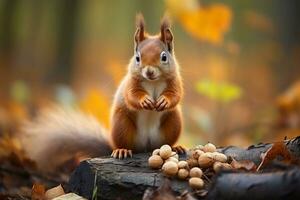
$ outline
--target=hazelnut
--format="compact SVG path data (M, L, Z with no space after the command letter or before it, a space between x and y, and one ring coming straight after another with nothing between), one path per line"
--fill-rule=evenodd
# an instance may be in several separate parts
M224 163L227 162L227 156L224 154L218 152L214 152L213 155L213 156L216 162L217 161Z
M155 149L152 153L152 155L159 155L160 151L160 149Z
M178 174L178 178L181 179L186 179L188 177L189 173L190 172L186 169L179 169Z
M226 163L218 162L218 161L214 163L213 166L213 170L216 172L218 172L224 169L231 169L232 168L230 164Z
M196 159L192 158L191 158L186 161L188 164L189 168L197 167L198 165L198 161Z
M204 151L203 150L204 146L202 145L197 145L195 148L195 149L200 150Z
M162 166L163 162L163 159L158 155L153 155L148 159L148 163L150 167L154 169L158 169Z
M171 155L171 157L173 157L177 159L178 161L179 157L177 153L173 151Z
M168 145L165 145L161 146L160 150L160 154L161 158L166 159L168 159L172 154L172 148Z
M202 189L204 186L204 182L201 178L195 177L193 177L189 179L189 184L191 188L196 189Z
M177 163L170 161L169 162L165 162L162 167L162 169L163 173L167 176L172 176L176 175L178 171L178 167Z
M186 168L184 169L188 168L188 163L185 161L179 161L178 164L178 168L181 168L179 169L184 168Z
M198 159L198 163L201 168L208 168L212 166L214 162L214 159L212 153L208 153L210 152L206 153L205 153L201 155Z
M177 159L174 157L170 157L166 160L164 161L168 162L170 161L173 162L178 163L179 162L178 159Z
M204 152L201 150L196 150L192 152L192 156L194 159L198 159L200 155L202 155Z
M216 146L215 145L211 143L208 143L204 146L203 151L206 152L215 152L216 150Z
M201 178L203 174L202 170L200 168L196 167L192 168L190 171L190 175L189 173L190 177L196 177Z

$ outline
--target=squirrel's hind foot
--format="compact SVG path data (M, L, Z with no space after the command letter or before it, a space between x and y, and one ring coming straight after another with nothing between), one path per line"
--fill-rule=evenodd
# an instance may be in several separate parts
M124 149L117 149L113 150L113 151L111 155L113 158L123 159L123 158L132 157L132 150Z
M185 154L186 153L186 149L183 147L179 145L177 146L172 147L172 150L179 154Z

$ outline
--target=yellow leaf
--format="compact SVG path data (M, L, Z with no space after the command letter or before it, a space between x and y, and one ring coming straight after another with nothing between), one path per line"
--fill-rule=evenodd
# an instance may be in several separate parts
M185 1L177 0L166 0L167 6L170 11L179 21L185 30L189 33L194 37L200 40L205 41L218 45L222 43L224 39L224 35L229 29L231 25L232 17L232 10L227 6L223 4L217 3L206 6L201 7L193 0L188 0L186 5L183 5Z
M80 108L85 112L91 114L97 118L105 127L108 127L109 121L109 109L110 107L109 102L107 98L100 90L96 89L90 89L85 97L80 103Z

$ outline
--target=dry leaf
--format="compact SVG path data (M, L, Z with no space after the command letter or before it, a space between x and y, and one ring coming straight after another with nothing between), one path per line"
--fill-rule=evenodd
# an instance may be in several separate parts
M198 39L210 42L214 44L220 44L223 42L224 34L228 31L231 24L232 13L230 8L228 6L221 4L212 4L212 5L201 8L199 10L195 11L186 12L180 16L180 20L184 28L193 36Z
M54 198L58 197L65 194L64 190L61 185L59 185L57 186L52 188L46 191L45 196L46 200L50 200Z
M86 199L74 193L69 193L65 194L61 196L55 198L52 200L86 200Z
M223 41L225 33L229 31L231 25L232 17L232 11L230 7L224 4L218 3L214 3L209 5L201 6L199 5L198 1L194 0L183 1L179 0L166 0L167 6L172 15L176 17L186 31L191 34L195 38L200 40L209 42L213 44L220 45Z
M249 171L254 171L256 170L256 166L254 162L249 160L245 160L237 161L234 159L233 158L231 163L230 163L233 168L236 169L241 169Z
M31 195L31 199L34 200L45 200L45 186L43 184L35 183L32 188Z
M269 163L273 160L277 158L280 156L284 159L280 161L282 161L287 163L291 163L292 161L292 157L284 142L277 142L273 144L271 148L269 148L266 152L261 155L262 160L260 164L257 169L257 171L258 171Z

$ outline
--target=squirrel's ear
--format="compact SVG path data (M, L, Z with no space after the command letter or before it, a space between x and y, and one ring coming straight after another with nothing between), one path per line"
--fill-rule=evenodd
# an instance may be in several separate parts
M162 41L167 45L169 53L170 52L172 52L173 48L173 35L170 28L171 28L171 25L169 17L166 15L162 18L161 23L161 25L160 30L161 28L160 37L161 41Z
M136 20L136 28L137 28L135 33L134 38L136 46L139 44L137 43L139 43L145 39L145 24L143 15L140 12L138 15L137 13Z

